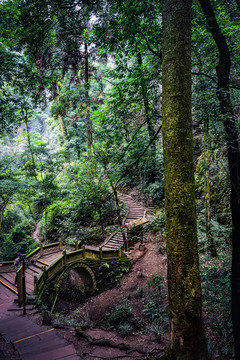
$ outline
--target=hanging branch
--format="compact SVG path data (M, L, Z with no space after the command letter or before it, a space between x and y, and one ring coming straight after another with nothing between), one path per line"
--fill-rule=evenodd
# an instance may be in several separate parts
M202 72L193 72L190 74L200 76L204 76L210 79L218 85L218 81L212 76L209 75Z
M135 132L131 140L128 144L123 150L124 153L128 150L137 134L138 134L139 131L143 126L144 125L146 124L147 120L143 122L138 128ZM120 157L120 158L117 162L116 161L113 165L109 170L109 171L111 170L121 161L122 157Z
M146 42L148 48L150 52L151 52L159 58L162 59L162 54L161 50L160 53L159 53L151 47L148 40L145 35L141 32L140 33L140 34L144 39Z
M155 140L157 136L160 132L162 128L162 124L157 131L154 136L150 141L142 153L138 156L137 160L133 162L133 163L128 166L124 173L119 179L116 183L116 187L117 185L122 179L124 177L130 172L130 169L138 164L141 158L146 152L151 145Z

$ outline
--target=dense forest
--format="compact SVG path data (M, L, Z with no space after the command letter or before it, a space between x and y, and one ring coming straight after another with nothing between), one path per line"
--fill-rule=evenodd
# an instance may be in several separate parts
M168 303L170 344L163 358L167 359L206 360L215 346L224 359L240 359L240 183L239 131L240 111L239 93L240 89L240 4L239 0L147 0L141 1L131 0L1 0L0 6L0 261L13 260L18 252L29 253L40 244L60 241L70 244L100 245L108 232L120 225L126 209L118 197L119 193L134 192L145 206L154 208L154 215L146 229L165 240L168 264Z

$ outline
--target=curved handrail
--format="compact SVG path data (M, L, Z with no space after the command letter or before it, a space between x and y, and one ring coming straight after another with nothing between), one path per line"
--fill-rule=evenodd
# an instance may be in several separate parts
M102 262L105 261L118 260L120 259L124 261L130 261L129 257L120 249L118 250L111 249L109 250L103 250L100 246L99 250L95 249L90 249L83 247L79 250L68 253L63 249L63 254L47 267L43 267L42 271L39 275L34 278L34 293L37 295L41 294L43 287L45 283L50 281L61 271L63 267L73 262L81 260L86 260L98 261Z

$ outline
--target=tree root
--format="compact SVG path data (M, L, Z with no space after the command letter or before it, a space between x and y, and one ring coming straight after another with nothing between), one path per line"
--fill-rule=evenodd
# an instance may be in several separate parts
M111 357L111 359L109 359L109 357L98 356L94 355L93 356L89 355L87 356L89 357L93 357L94 359L97 358L105 360L110 360L119 359L121 358L126 359L126 355L119 356L119 355L115 357ZM138 360L143 360L141 356L141 359L138 355L134 356L136 355L127 355L129 359L129 357L136 359L134 360L140 359Z
M155 351L155 349L151 350L151 351L147 348L137 346L133 346L129 344L121 343L117 343L109 339L103 338L98 339L94 338L87 334L80 328L76 328L75 331L76 331L76 335L82 337L88 341L90 345L105 346L107 346L130 352L135 351L145 355L148 355L154 351Z

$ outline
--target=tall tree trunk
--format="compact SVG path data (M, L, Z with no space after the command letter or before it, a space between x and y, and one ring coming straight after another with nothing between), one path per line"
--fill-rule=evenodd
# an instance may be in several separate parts
M86 41L85 44L85 91L86 111L86 128L87 148L87 152L89 153L91 149L92 141L92 125L90 115L90 107L89 88L89 71L88 52L88 47Z
M44 209L45 207L44 216L44 230L45 228L44 237L44 241L46 245L47 241L47 197L46 190L44 187Z
M59 113L58 118L60 125L62 134L62 138L63 144L66 142L67 138L67 132L66 127L62 114L60 114Z
M171 329L170 345L168 359L201 360L208 360L208 354L202 317L202 307L201 288L197 242L197 236L195 194L192 125L191 102L191 0L163 0L163 64L162 68L163 90L163 139L164 161L166 226L168 269L168 287L169 313Z
M34 156L31 141L29 129L28 118L28 114L27 110L25 110L24 123L25 121L27 137L28 145L29 150L31 158L31 162L30 173L31 175L36 177L36 168Z
M144 78L144 75L141 68L142 79L141 80L141 88L144 105L145 117L147 124L148 133L150 140L154 137L155 133L154 127L152 123L151 118L149 103L149 100L147 92L146 82ZM151 159L151 166L149 179L149 183L154 183L156 179L156 141L153 141L150 147ZM138 63L142 68L142 57L140 53L138 55Z
M204 145L203 152L205 164L204 171L204 184L205 206L205 227L206 235L208 246L209 251L212 257L216 257L217 256L217 252L214 240L211 233L210 218L211 220L211 201L210 203L211 198L210 177L210 165L209 144L209 120L205 116L204 121Z
M64 115L61 112L58 114L58 118L61 130L62 136L62 140L63 144L66 142L67 138L67 130L65 122L63 116ZM56 101L59 105L59 101L60 91L58 83L56 84L57 92L57 99Z
M240 171L240 153L238 141L238 131L234 117L229 88L229 78L231 65L230 52L225 38L221 31L214 14L213 9L209 0L199 0L204 13L211 33L218 48L219 54L219 61L216 68L218 81L217 95L223 117L224 126L227 146L227 151L231 184L231 194L230 198L232 218L232 262L231 285L233 333L235 349L235 359L240 360L240 310L239 306L240 302L240 204L239 197L240 183L239 179Z
M0 232L2 228L3 216L4 212L7 206L8 202L9 199L2 199L2 203L0 205Z

